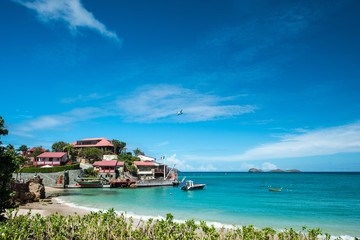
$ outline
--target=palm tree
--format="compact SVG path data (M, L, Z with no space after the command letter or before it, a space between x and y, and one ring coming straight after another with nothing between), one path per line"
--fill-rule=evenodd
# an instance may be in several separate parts
M15 160L17 164L17 172L16 179L18 179L18 174L22 169L28 162L29 158L25 155L21 155L18 154L15 156Z
M22 151L23 155L25 155L26 151L27 153L28 147L26 145L22 145L19 147L20 148L16 150L18 151Z
M72 156L73 151L74 153L74 149L73 145L69 144L68 144L64 146L63 149L63 150L67 152L69 156L71 155Z

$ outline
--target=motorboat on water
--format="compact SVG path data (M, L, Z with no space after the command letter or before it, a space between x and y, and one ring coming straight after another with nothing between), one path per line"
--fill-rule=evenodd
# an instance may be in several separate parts
M204 188L206 184L196 184L194 185L193 181L190 180L185 182L187 183L180 188L183 190L200 190Z
M283 187L279 188L269 188L269 191L272 191L281 192L282 188Z

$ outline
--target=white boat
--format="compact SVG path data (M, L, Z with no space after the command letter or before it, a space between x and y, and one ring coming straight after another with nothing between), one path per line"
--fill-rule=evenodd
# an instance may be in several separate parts
M185 182L187 183L180 188L183 190L200 190L204 188L205 186L205 184L196 184L194 185L193 181L190 180Z

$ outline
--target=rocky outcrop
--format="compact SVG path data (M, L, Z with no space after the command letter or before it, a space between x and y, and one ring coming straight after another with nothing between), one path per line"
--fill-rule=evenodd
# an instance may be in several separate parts
M253 172L251 173L260 172L264 172L260 169L253 168L249 169L248 173L249 172Z
M13 202L16 202L21 204L28 203L32 202L37 199L44 199L45 197L45 188L43 184L42 183L42 179L38 178L31 178L33 179L29 179L26 183L13 183L11 184L11 188L15 193L15 194L12 199Z
M36 198L43 199L45 198L45 189L44 185L34 182L30 182L29 185L29 192L34 193Z

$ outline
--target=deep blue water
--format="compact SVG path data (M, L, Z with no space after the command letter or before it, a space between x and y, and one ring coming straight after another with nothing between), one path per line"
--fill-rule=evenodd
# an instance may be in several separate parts
M272 227L278 230L291 227L300 231L302 226L313 227L319 227L325 232L336 235L360 236L360 173L212 173L203 173L179 173L179 179L186 175L188 180L192 180L196 183L206 183L205 189L196 191L183 191L178 187L147 188L131 189L82 189L66 190L74 195L60 197L63 201L88 208L103 209L113 208L118 211L126 211L129 215L155 217L165 217L167 213L172 213L176 219L183 220L189 219L202 220L216 224L227 225L253 225L258 228L267 227ZM269 192L268 186L276 188L283 187L282 192Z

